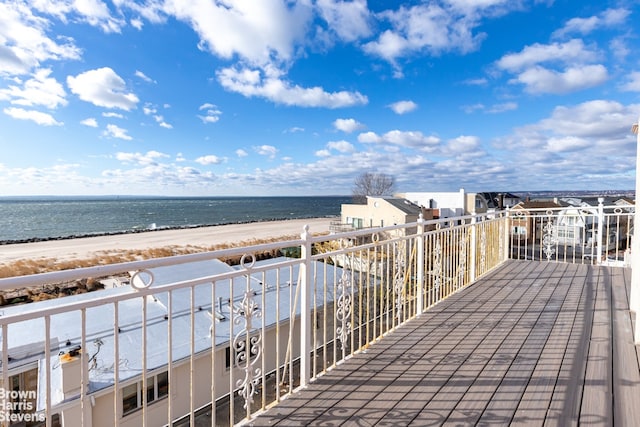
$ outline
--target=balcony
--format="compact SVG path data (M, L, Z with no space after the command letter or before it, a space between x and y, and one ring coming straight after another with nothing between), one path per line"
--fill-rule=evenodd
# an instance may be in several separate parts
M640 376L638 348L631 339L632 320L628 308L629 269L570 264L524 261L508 261L463 291L455 294L394 330L374 345L351 358L255 420L254 426L347 425L361 426L512 425L640 425Z
M82 426L234 425L393 424L565 424L639 425L640 372L637 346L633 344L634 317L629 310L631 275L629 251L634 209L601 206L593 212L581 212L581 221L568 220L569 212L504 212L315 236L304 230L300 239L236 249L4 279L0 279L0 290L96 278L115 285L110 289L25 305L3 306L0 316L2 378L1 413L16 424ZM220 261L238 259L234 266Z

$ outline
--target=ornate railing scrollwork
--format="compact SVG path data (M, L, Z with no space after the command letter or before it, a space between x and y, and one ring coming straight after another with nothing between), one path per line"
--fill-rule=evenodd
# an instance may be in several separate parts
M250 287L250 282L248 278L242 301L238 304L233 304L234 320L234 325L242 325L243 327L233 338L232 346L234 366L244 372L244 377L235 382L239 389L238 394L245 399L243 407L247 409L253 401L253 395L257 392L257 388L262 372L259 362L262 355L262 329L253 327L253 321L262 317L262 312L255 300L255 293ZM249 270L255 264L255 257L250 254L251 262L247 263L246 254L241 258L241 265Z
M336 313L337 325L336 331L337 337L341 344L341 349L344 350L347 348L347 343L352 330L352 325L349 319L350 319L352 308L352 284L347 270L344 270L341 277L338 282L337 288L338 294Z
M458 287L461 287L465 285L465 275L467 263L467 252L468 236L467 231L463 231L459 244L460 261L459 265L458 278Z
M542 249L548 261L551 260L556 251L555 247L556 241L554 234L553 211L548 210L547 212L547 220L542 229L543 233L542 242Z
M432 273L434 278L433 283L434 299L437 300L440 298L440 291L442 280L442 248L441 239L439 235L435 240L434 244L433 255L433 268Z
M401 322L405 299L405 294L404 290L405 284L405 278L406 260L407 254L404 245L401 245L399 241L394 244L395 260L394 266L395 268L393 283L394 291L396 296L395 300L396 308L396 315L398 322Z

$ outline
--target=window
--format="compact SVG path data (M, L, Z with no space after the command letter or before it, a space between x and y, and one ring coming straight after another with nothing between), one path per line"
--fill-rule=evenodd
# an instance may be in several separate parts
M569 227L564 228L558 227L556 231L557 231L557 238L567 240L571 240L575 239L575 229L573 228L567 228Z
M36 408L36 404L38 380L38 368L33 368L9 377L9 382L11 391L20 392L25 392L22 397L11 397L10 412L14 414L36 412L26 408Z
M139 380L139 382L125 386L122 390L122 404L123 416L135 411L143 406L143 382ZM149 404L168 395L169 384L168 383L168 372L163 372L147 378L146 401Z
M527 230L526 227L522 226L513 226L512 229L512 235L525 235L527 234Z

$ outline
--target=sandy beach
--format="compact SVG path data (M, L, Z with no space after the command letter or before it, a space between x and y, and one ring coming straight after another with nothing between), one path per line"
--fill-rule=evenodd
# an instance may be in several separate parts
M0 246L0 264L6 264L25 259L51 258L61 260L92 258L96 253L115 253L128 250L140 250L173 246L183 247L188 246L210 247L219 244L244 242L256 239L269 239L287 236L300 236L305 225L309 225L309 231L314 234L328 232L330 223L334 218L310 218L225 225L182 229L159 230L140 233L136 233L35 242L4 245Z

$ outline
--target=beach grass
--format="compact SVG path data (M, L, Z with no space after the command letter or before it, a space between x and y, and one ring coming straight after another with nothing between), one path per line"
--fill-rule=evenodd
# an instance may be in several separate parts
M0 264L0 278L7 278L104 265L198 253L208 252L233 248L245 247L296 239L298 236L283 236L275 238L245 240L232 243L222 243L210 246L198 246L194 245L154 247L145 249L134 249L93 252L89 257L59 259L45 257L33 259L24 259ZM0 291L0 306L33 302L101 289L100 278L91 278L71 283L53 283L48 285ZM275 250L252 254L258 259L263 259L281 256L280 251ZM239 264L241 256L220 258L218 259L231 265Z

